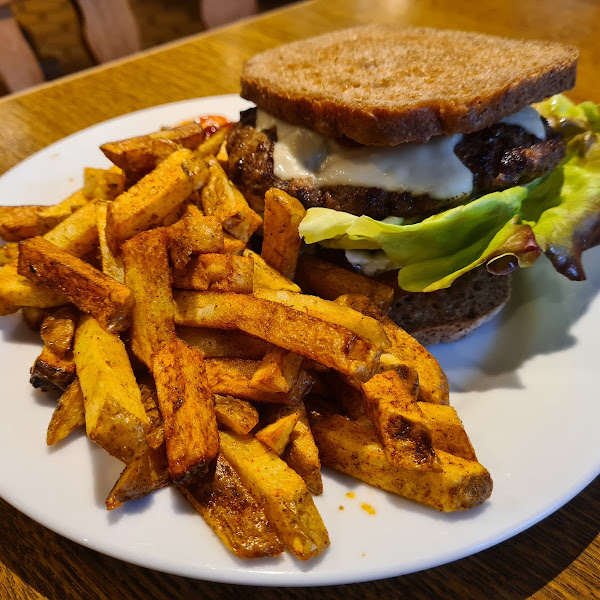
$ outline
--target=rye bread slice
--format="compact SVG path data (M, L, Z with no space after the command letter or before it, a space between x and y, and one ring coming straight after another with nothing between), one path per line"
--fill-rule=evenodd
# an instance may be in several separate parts
M464 32L415 27L404 28L369 25L334 32L280 46L255 56L244 65L241 80L241 95L275 117L310 128L328 137L349 139L361 144L391 146L410 141L424 142L435 135L478 131L531 104L574 86L578 53L575 48L552 42L521 40Z
M411 293L405 292L396 287L396 293L389 315L393 320L425 346L454 341L461 339L498 313L509 299L511 290L511 275L496 276L488 273L483 266L458 278L450 288L428 293Z

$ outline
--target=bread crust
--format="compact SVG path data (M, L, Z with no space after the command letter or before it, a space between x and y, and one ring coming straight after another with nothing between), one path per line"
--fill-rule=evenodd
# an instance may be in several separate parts
M531 104L574 86L578 54L575 48L552 42L520 40L456 31L414 27L402 28L370 25L342 30L280 46L255 56L244 65L241 80L241 95L277 118L313 129L328 137L349 139L361 144L391 146L410 141L424 142L435 135L478 131Z

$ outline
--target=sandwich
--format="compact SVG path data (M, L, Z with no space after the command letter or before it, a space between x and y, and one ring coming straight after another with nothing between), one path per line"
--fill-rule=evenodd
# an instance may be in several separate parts
M299 230L305 244L366 275L394 282L396 293L390 316L419 340L428 344L461 338L497 312L509 299L511 270L532 265L545 252L559 272L573 279L585 279L580 258L582 250L599 242L600 182L596 163L597 105L576 106L558 94L575 86L578 50L553 42L516 40L472 33L416 27L405 28L370 25L335 32L273 48L248 60L241 74L241 95L257 106L242 113L227 142L229 176L258 209L267 189L277 187L299 199L308 210Z

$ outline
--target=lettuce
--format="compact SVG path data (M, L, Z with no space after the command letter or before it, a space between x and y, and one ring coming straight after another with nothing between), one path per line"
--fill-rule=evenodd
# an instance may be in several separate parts
M323 208L310 208L300 226L300 234L306 243L320 243L329 247L345 249L381 249L395 266L400 268L398 282L407 291L432 291L450 286L457 277L483 264L493 273L506 273L517 266L529 267L543 251L559 272L572 279L585 279L580 257L582 251L600 242L600 106L589 102L576 105L561 95L535 106L551 123L568 136L567 154L563 162L548 176L524 187L520 186L489 194L416 223L407 224L397 217L382 221Z

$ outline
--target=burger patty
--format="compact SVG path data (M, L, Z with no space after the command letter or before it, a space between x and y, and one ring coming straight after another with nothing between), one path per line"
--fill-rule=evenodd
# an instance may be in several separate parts
M323 207L358 215L366 215L379 220L392 216L407 218L423 218L466 202L470 198L438 199L425 194L415 196L409 192L391 192L380 189L339 185L318 187L305 179L280 180L273 173L273 149L277 138L275 130L257 131L254 127L256 120L256 108L243 112L240 121L231 131L228 141L228 174L232 181L242 189L249 198L261 202L266 191L272 187L280 188L299 199L306 208ZM474 174L473 197L527 183L554 169L565 155L566 145L562 137L546 124L546 140L542 141L519 126L497 123L483 130L465 135L455 148L456 155Z

